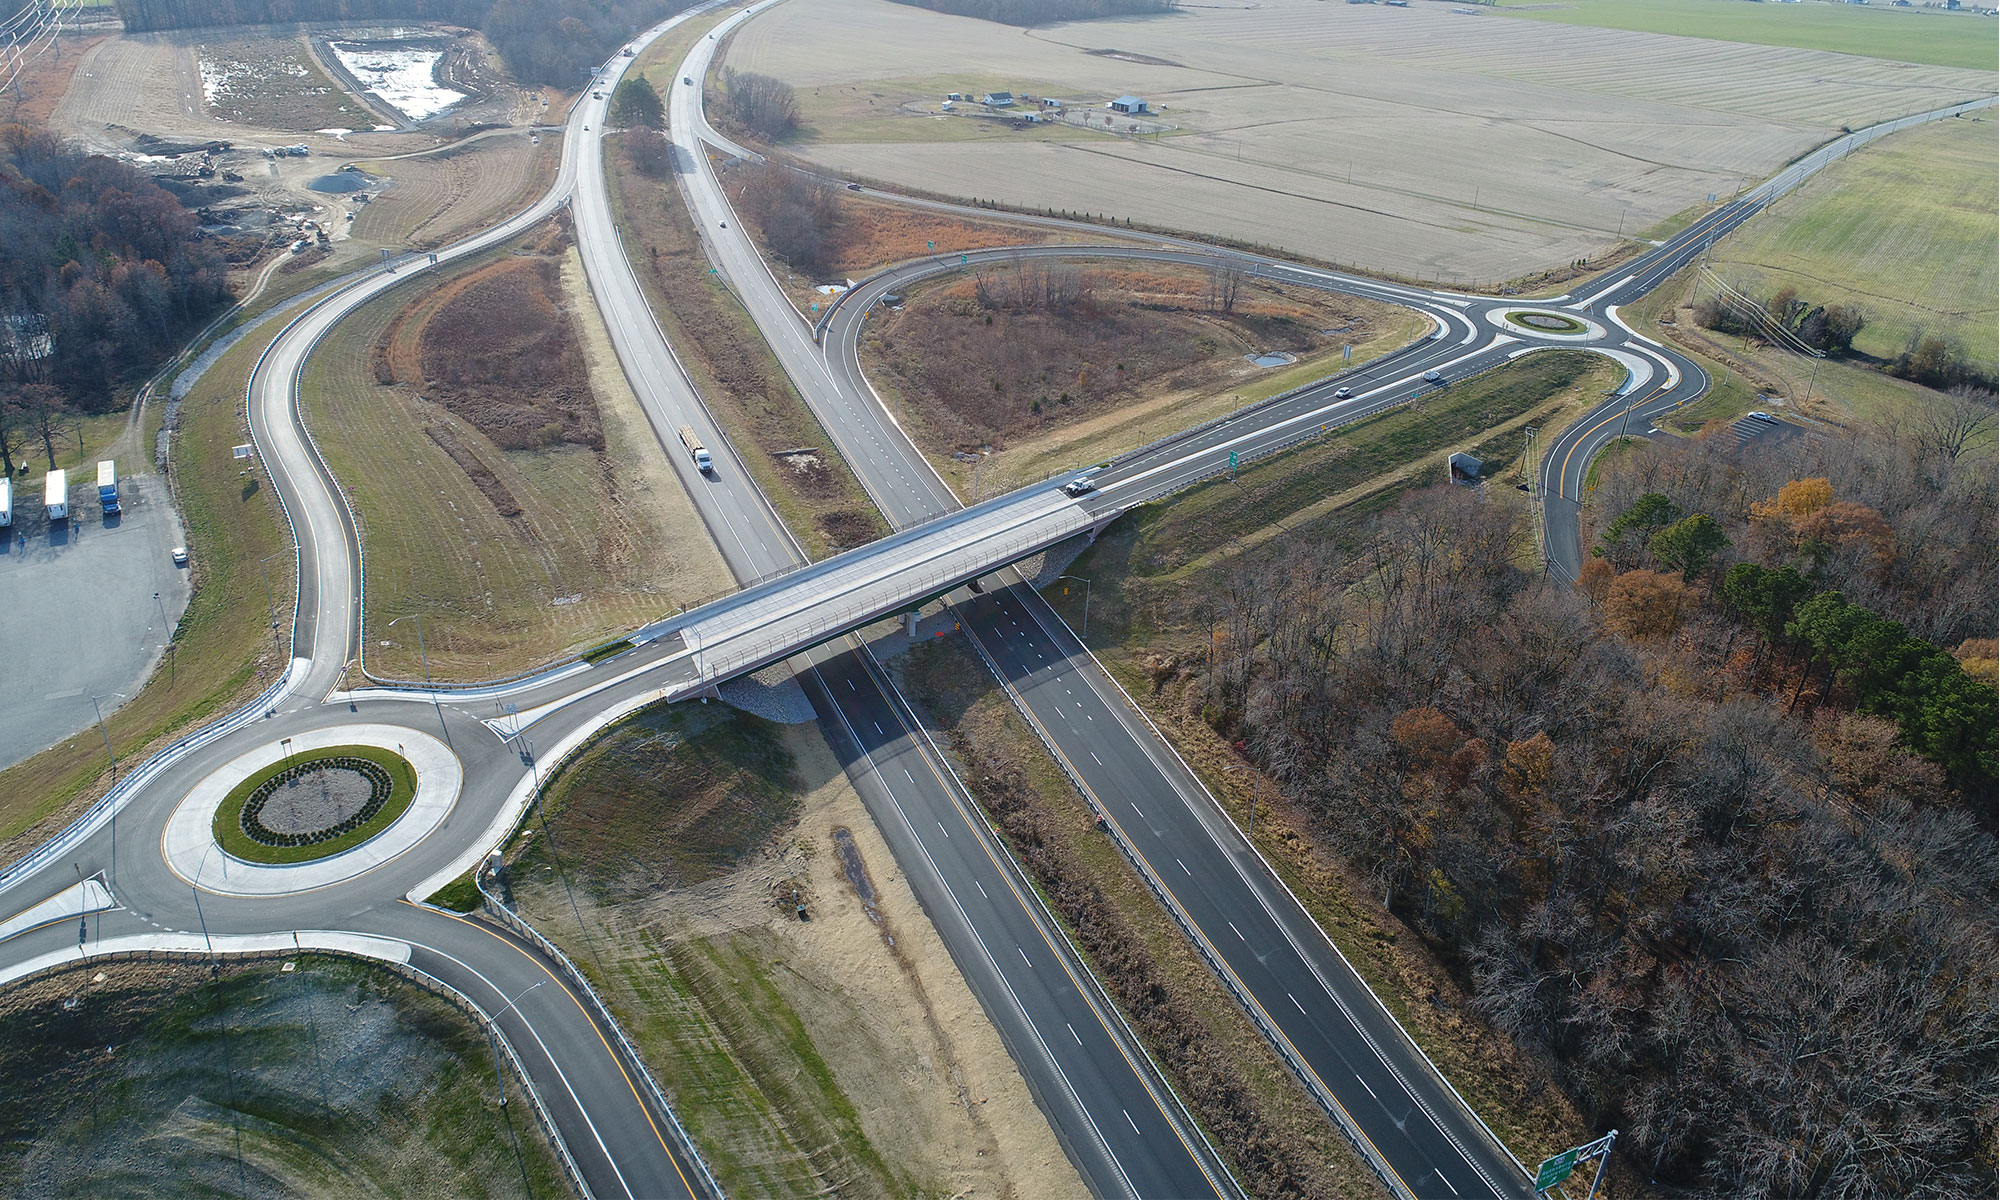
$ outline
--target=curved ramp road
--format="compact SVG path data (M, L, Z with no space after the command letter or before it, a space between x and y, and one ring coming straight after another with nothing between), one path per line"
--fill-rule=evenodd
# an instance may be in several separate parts
M1392 286L1254 256L1225 255L1260 273L1402 302L1433 314L1437 334L1400 353L1121 458L1080 501L1034 488L963 513L867 387L852 351L861 315L884 286L950 265L915 263L856 290L814 340L735 224L707 162L698 89L675 85L670 100L682 183L709 249L839 447L904 535L842 559L811 567L744 473L659 333L611 225L597 138L607 102L585 97L570 114L561 170L551 192L501 226L437 253L446 262L503 242L572 199L586 268L624 366L664 442L686 421L719 449L714 477L677 466L736 575L762 587L640 632L644 644L621 658L473 688L331 692L358 651L363 574L352 515L299 419L305 358L341 317L429 265L410 259L366 273L292 317L256 368L248 395L252 432L298 543L300 586L291 669L262 699L147 760L74 826L0 874L0 981L102 948L147 946L204 953L292 938L406 961L458 990L492 1018L514 1048L586 1191L595 1196L708 1196L716 1191L662 1095L579 977L531 940L413 902L476 865L521 819L544 769L614 720L685 685L822 642L791 660L891 847L1090 1185L1104 1196L1235 1195L1235 1187L892 687L867 656L832 638L857 614L1018 557L1020 531L1084 528L1224 467L1402 399L1432 369L1453 379L1562 340L1507 324L1501 301ZM1522 1172L1390 1019L1191 775L1036 594L1016 585L960 608L983 653L1203 952L1395 1191L1412 1196L1522 1195ZM299 870L295 890L246 897L249 866L181 838L171 865L161 851L177 811L218 771L246 754L363 727L435 737L456 764L460 781L374 866ZM1562 515L1614 414L1644 420L1706 385L1689 362L1625 330L1615 307L1645 292L1707 243L1851 146L1917 121L1914 117L1837 142L1638 261L1628 275L1564 307L1593 326L1587 343L1627 365L1626 389L1552 446L1543 468L1552 564L1575 562L1574 512ZM1216 252L1160 238L1152 245L1087 252L1185 261ZM81 948L63 900L81 874L95 880ZM717 39L702 38L681 73L702 78ZM632 60L613 56L596 85L608 95ZM708 5L649 30L637 48Z

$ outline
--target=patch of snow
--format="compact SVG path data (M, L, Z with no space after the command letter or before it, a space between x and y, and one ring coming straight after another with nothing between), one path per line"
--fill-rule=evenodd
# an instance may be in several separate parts
M339 140L344 140L346 136L354 131L351 129L337 127L317 130L318 133L331 136Z
M403 49L378 49L362 42L332 42L330 47L346 69L365 85L367 90L413 120L422 120L441 112L466 98L466 94L440 85L434 79L434 69L443 56L443 50Z

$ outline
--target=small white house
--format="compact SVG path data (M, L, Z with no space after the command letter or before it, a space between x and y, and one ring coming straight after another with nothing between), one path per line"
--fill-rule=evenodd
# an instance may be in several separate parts
M1147 102L1141 98L1131 95L1123 95L1112 101L1107 106L1111 111L1127 115L1140 115L1149 112Z
M980 99L981 104L991 108L997 108L1013 106L1015 102L1012 92L1001 91L989 93Z

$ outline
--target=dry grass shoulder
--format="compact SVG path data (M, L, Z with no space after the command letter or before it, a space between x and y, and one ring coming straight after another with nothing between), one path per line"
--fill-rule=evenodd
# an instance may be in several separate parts
M801 447L829 447L830 441L735 297L712 275L680 196L671 183L649 178L631 162L625 148L627 133L608 138L607 162L617 223L652 310L703 400L782 520L815 559L874 540L888 528L847 464L834 453L778 456Z
M375 201L359 209L352 226L352 237L373 244L428 249L454 241L521 208L550 185L560 165L562 138L555 132L542 133L537 145L526 131L509 131L488 135L436 154L360 163L361 171L387 185Z
M74 77L87 54L113 35L97 33L66 39L61 56L43 55L24 65L17 77L18 88L9 89L0 99L0 123L17 123L35 126L45 125L72 84Z
M174 650L137 695L105 719L120 760L133 765L178 735L263 691L285 667L266 623L266 598L258 562L265 562L273 591L282 598L292 595L290 540L282 514L267 488L225 453L211 451L249 440L243 409L248 379L257 359L282 326L275 320L246 337L211 366L183 400L169 478L192 551L193 593L174 635ZM101 739L93 728L0 772L0 860L13 861L79 814L112 784Z
M370 671L393 678L419 678L425 669L412 626L390 634L389 621L420 613L431 676L451 680L489 679L526 670L641 624L713 588L719 559L683 491L660 485L667 466L606 346L564 237L546 226L526 243L369 304L335 328L307 366L308 421L360 517L367 584L364 646Z
M215 976L200 962L89 964L8 988L0 1023L0 1077L11 1101L0 1115L0 1187L12 1195L159 1197L202 1195L370 1196L408 1198L549 1196L570 1194L567 1183L521 1092L508 1079L503 1107L487 1040L463 1013L385 970L349 960L306 954L288 971L275 961L227 962Z
M869 327L863 339L863 364L876 388L941 472L965 493L991 494L1115 454L1241 406L1338 372L1350 346L1357 364L1416 340L1430 323L1412 310L1330 292L1177 266L1051 266L1024 263L925 286ZM1269 352L1290 360L1283 366L1259 367L1249 359Z
M971 789L1176 1090L1252 1197L1374 1196L1380 1186L1165 912L1138 874L1095 825L1093 816L960 634L926 641L895 662L901 685L928 724L944 733Z
M606 735L563 771L548 795L549 825L525 832L507 869L521 912L556 939L595 980L673 1100L725 1190L732 1195L1082 1197L1084 1190L997 1036L915 899L830 750L813 726L781 728L719 705L652 709Z

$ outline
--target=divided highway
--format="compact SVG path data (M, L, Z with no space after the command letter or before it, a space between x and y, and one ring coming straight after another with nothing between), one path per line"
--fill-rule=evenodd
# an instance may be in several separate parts
M359 276L291 319L258 365L249 390L250 429L298 544L300 589L290 671L261 701L173 745L130 772L101 806L0 876L0 915L27 910L89 876L108 887L112 905L84 920L57 919L0 939L0 981L90 954L151 947L200 954L291 945L348 950L423 970L486 1012L520 1063L587 1193L600 1196L708 1196L716 1191L660 1091L581 981L530 939L413 902L477 865L521 819L544 769L611 721L672 691L678 648L665 638L605 664L564 663L530 678L471 688L332 691L360 651L362 570L353 518L299 419L302 364L338 319L422 270L412 258ZM1016 584L960 607L976 641L1110 827L1240 998L1397 1190L1413 1196L1523 1195L1523 1173L1404 1036L1190 773L1038 596ZM910 881L1091 1187L1105 1196L1235 1195L1234 1184L1074 954L884 674L852 644L831 644L791 660ZM372 867L334 859L299 870L295 889L255 895L250 866L219 854L184 872L162 855L176 811L230 762L297 737L375 728L444 739L463 776L453 804L405 850ZM663 442L685 421L718 448L718 474L706 478L669 453L735 573L747 583L802 571L804 557L744 473L654 324L611 221L599 150L605 101L585 97L569 116L561 170L549 193L505 224L438 253L441 263L497 246L571 201L587 272L625 370ZM1455 379L1547 342L1505 325L1502 302L1384 285L1271 260L1234 256L1261 272L1408 302L1435 316L1438 336L1337 380L1353 397L1314 387L1118 460L1074 509L1092 524L1221 469L1231 452L1249 458L1400 399L1434 368ZM683 185L709 248L842 451L899 528L953 513L958 505L865 385L851 347L869 289L843 304L820 341L789 306L733 219L705 156L699 89L675 85L670 98ZM1615 310L1829 158L1825 150L1641 260L1630 276L1567 306L1633 374L1627 390L1552 447L1542 474L1553 501L1572 497L1613 409L1642 419L1704 386L1690 364L1618 326ZM704 37L680 72L701 80L717 41ZM1162 239L1157 249L1091 251L1176 256L1210 253ZM631 59L609 61L599 85L608 95ZM647 31L635 48L713 5L704 5ZM1550 503L1550 558L1560 564L1557 504Z

